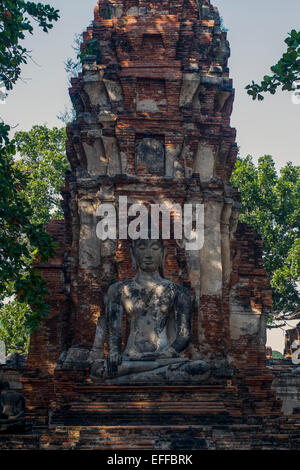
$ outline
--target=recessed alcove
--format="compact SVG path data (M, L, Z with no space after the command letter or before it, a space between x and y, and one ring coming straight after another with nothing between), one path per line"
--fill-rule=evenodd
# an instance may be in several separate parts
M144 34L142 40L141 53L141 57L146 58L153 60L164 60L165 56L165 48L162 36L161 34Z
M149 136L145 135L136 135L135 152L135 158L136 174L140 175L144 174L148 174L165 175L165 148L164 137L159 135L153 135Z

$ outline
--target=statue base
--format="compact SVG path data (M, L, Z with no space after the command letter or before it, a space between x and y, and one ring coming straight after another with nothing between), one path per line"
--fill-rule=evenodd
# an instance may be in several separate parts
M242 411L236 409L236 401L238 397L238 391L226 377L211 377L202 384L193 385L187 384L158 384L108 383L96 383L90 379L88 372L77 374L77 381L72 371L55 370L56 392L55 402L51 403L51 411L50 426L118 426L122 425L131 426L157 426L193 424L218 422L223 423L233 419L239 422L242 417Z
M214 449L218 450L293 449L299 446L295 422L282 416L280 412L281 403L270 388L273 377L271 373L251 376L239 379L235 374L230 380L221 376L217 377L212 374L204 383L195 385L179 384L116 384L93 382L90 376L90 372L88 368L84 370L56 369L53 376L54 389L48 394L51 402L43 405L40 399L41 381L31 391L36 393L28 403L27 416L27 429L31 430L23 435L3 434L1 438L2 449L10 449L17 444L20 449L61 450L139 450L143 449L156 450L181 450ZM45 421L41 421L43 410L44 405ZM27 385L32 387L32 375ZM45 387L49 382L49 378L45 377Z
M0 433L15 432L23 432L25 429L25 417L23 416L22 418L16 419L12 419L4 420L0 419Z

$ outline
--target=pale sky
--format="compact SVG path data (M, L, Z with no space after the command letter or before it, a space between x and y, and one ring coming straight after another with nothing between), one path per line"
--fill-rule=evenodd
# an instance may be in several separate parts
M269 72L270 66L276 63L285 49L284 40L291 29L300 29L300 0L216 0L212 3L218 7L225 26L229 29L228 36L231 46L231 57L229 64L236 91L236 96L232 121L232 126L237 128L237 141L243 157L251 153L255 159L264 154L272 154L279 170L288 160L299 165L299 141L300 105L292 104L291 93L278 92L276 96L267 96L264 102L253 102L243 88L253 79L258 81ZM64 68L64 61L73 54L72 45L75 34L85 29L93 18L93 10L97 0L47 0L60 11L61 18L48 35L37 30L35 35L27 39L24 44L32 53L33 60L23 67L23 81L19 81L7 99L5 105L0 106L0 115L4 121L20 130L29 130L32 125L46 123L50 126L63 126L56 116L66 108L70 107L67 80ZM281 350L282 340L276 343Z

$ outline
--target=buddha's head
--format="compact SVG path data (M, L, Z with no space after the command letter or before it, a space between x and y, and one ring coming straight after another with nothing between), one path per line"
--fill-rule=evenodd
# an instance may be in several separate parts
M153 240L149 239L149 240L138 239L138 240L133 241L131 251L133 261L133 265L134 271L137 267L142 271L150 273L154 273L159 271L162 273L167 250L162 240L161 239Z

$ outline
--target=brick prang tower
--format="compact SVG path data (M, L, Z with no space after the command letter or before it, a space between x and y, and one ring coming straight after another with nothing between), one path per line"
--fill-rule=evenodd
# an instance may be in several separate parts
M52 314L32 336L24 383L28 422L39 436L39 449L191 449L262 448L271 448L278 439L274 434L272 442L267 437L273 420L280 422L280 404L271 388L273 376L267 368L265 358L265 338L266 318L271 306L271 293L262 261L262 245L248 226L237 223L240 205L238 191L230 186L230 178L237 156L236 133L230 126L234 92L228 69L229 45L216 8L207 0L100 0L96 6L94 20L83 36L82 52L83 68L78 77L73 79L70 94L77 117L68 128L67 152L71 167L63 193L64 222L52 221L48 230L60 244L56 258L39 267L48 284ZM205 209L204 245L200 251L188 251L174 240L167 241L168 249L164 277L189 288L193 301L192 339L186 353L189 359L229 365L231 376L220 368L203 383L178 385L111 385L95 383L91 380L87 360L94 341L97 323L105 322L104 299L111 282L133 278L128 242L124 240L100 241L96 234L97 210L100 204L111 203L118 209L119 196L127 196L129 203L203 204ZM103 358L107 353L107 344L104 337Z

